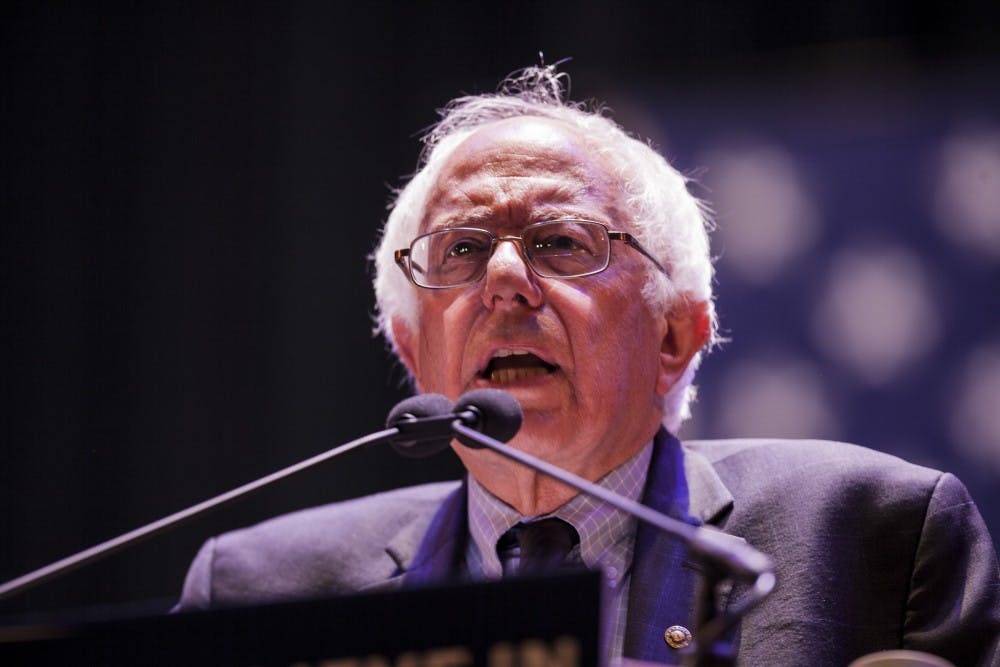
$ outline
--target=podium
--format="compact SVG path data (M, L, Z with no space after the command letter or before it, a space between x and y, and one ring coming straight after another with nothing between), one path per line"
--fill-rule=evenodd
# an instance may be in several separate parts
M264 667L597 667L600 639L601 582L599 573L582 572L555 576L462 584L155 616L110 619L93 622L38 622L0 627L0 665L74 665L127 666L142 665Z

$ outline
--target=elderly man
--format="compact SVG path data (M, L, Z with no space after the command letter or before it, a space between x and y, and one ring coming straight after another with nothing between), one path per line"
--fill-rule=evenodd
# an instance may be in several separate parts
M504 84L499 94L456 99L427 139L420 170L398 195L375 255L379 326L421 392L438 392L453 399L473 388L492 387L512 392L524 409L524 424L512 445L688 523L708 524L746 540L775 559L779 590L743 620L738 637L741 664L844 664L867 652L902 646L939 654L963 666L999 660L1000 579L990 537L964 488L954 477L854 446L819 442L745 441L679 443L674 436L686 415L699 356L715 339L711 262L703 207L687 191L684 178L650 147L628 136L608 118L562 101L561 80L552 67L530 68ZM301 512L208 541L188 574L180 608L371 590L456 576L497 579L516 568L535 524L555 516L567 559L605 570L609 596L607 653L671 664L679 659L663 630L691 622L696 575L681 544L600 503L490 452L454 446L469 474L463 482L422 486Z

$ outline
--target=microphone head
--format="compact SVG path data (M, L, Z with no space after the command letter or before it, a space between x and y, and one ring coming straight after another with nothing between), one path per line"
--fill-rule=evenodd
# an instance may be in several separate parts
M417 395L406 399L397 404L390 412L386 421L387 428L397 428L402 423L417 419L449 415L452 411L452 402L443 395L431 393ZM412 439L396 439L390 445L402 456L410 458L422 458L436 453L448 447L451 440L450 431L447 435Z
M462 395L455 404L454 413L461 413L469 411L476 413L476 421L465 425L502 442L508 442L519 430L523 420L523 414L520 405L510 393L498 389L484 388L470 391ZM459 436L459 440L465 445L474 448L481 448L480 444Z

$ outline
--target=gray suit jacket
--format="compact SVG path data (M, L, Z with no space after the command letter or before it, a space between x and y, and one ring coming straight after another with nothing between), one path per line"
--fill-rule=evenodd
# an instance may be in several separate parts
M738 635L740 665L845 665L864 653L902 646L937 654L961 665L1000 665L1000 575L990 535L962 484L955 477L856 446L818 441L736 440L680 443L663 430L657 436L643 503L691 524L711 524L772 556L780 582L775 592L743 620ZM465 485L456 482L419 486L298 512L208 540L190 568L178 610L383 589L442 580L459 572L467 537ZM643 524L637 534L624 650L625 656L674 665L680 658L663 640L663 630L674 624L691 626L699 568L681 543ZM731 593L730 602L740 598L739 588Z

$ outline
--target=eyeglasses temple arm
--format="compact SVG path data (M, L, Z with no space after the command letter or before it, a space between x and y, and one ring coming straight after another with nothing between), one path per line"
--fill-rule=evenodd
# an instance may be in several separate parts
M625 232L609 231L608 234L609 239L613 239L622 241L642 254L650 260L664 274L669 277L669 273L659 261L654 257L629 233Z

